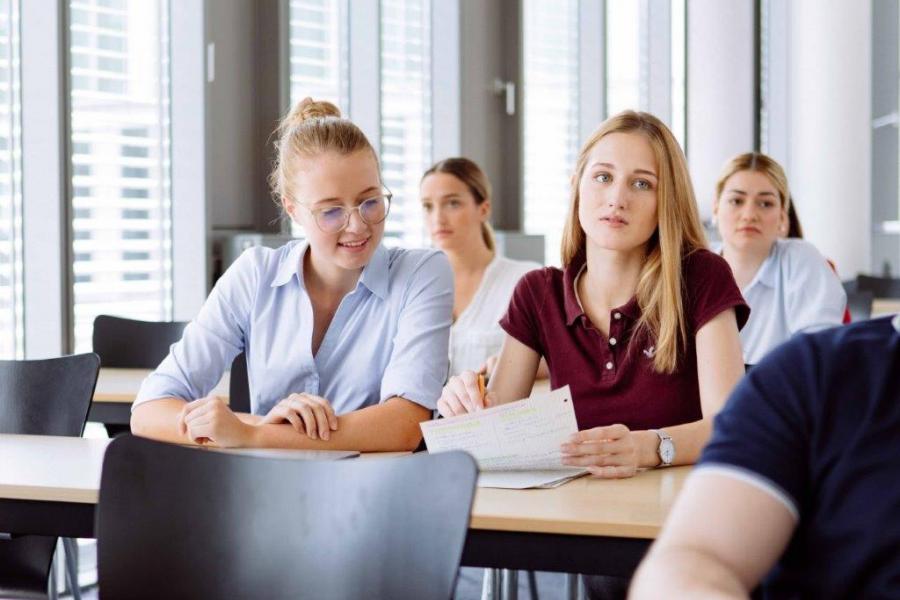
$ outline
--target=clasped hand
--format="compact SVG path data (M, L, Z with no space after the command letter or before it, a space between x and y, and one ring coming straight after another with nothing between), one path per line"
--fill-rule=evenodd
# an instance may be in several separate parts
M275 405L266 416L251 424L242 420L233 412L222 398L215 396L208 396L185 404L178 416L178 432L194 442L201 445L212 443L224 447L238 447L247 445L252 426L266 424L289 423L299 432L314 440L329 440L331 431L336 431L338 427L338 420L328 400L309 394L292 394Z
M338 430L338 419L330 403L327 399L307 393L292 394L275 405L261 421L261 424L270 423L274 424L288 422L300 433L304 433L311 439L328 441L330 437L330 432Z

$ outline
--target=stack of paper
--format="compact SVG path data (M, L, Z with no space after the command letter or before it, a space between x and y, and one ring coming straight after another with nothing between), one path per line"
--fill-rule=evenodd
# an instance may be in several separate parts
M429 453L461 449L468 452L476 459L480 470L478 486L521 489L535 487L555 487L587 472L583 469L564 466L561 461L560 446L578 430L570 392L568 386L548 393L538 394L526 399L451 418L430 421L420 424Z

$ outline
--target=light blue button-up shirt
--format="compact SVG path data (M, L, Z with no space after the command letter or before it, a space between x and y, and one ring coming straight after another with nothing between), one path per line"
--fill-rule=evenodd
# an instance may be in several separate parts
M846 295L839 279L826 260L812 244L802 239L778 239L751 282L741 291L751 310L749 320L740 332L740 338L746 364L756 364L772 349L799 332L811 332L841 324L846 306Z
M246 350L252 413L265 415L276 403L293 393L307 392L328 399L339 415L399 396L433 410L448 372L448 344L453 302L453 276L445 254L435 250L389 249L379 245L355 288L342 299L316 354L312 355L313 308L302 277L303 257L308 245L298 241L276 249L257 247L246 250L221 277L202 308L156 371L143 382L135 404L168 396L192 401L209 394L237 354Z

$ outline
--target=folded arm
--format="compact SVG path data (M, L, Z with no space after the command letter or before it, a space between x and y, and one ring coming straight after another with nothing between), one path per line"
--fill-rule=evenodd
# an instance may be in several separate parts
M314 439L298 431L289 423L262 423L260 417L232 412L220 399L200 399L208 404L201 408L205 415L189 431L183 426L186 402L175 397L145 402L135 408L131 420L132 431L136 435L177 443L190 444L201 442L219 446L312 449L320 450L327 449L357 450L364 452L414 450L421 440L419 423L430 418L431 412L426 408L400 397L393 397L380 404L360 409L337 417L337 429L331 432L328 440Z

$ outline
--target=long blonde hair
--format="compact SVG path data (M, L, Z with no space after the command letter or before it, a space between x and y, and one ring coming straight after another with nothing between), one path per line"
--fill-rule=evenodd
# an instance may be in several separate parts
M573 177L570 205L561 246L561 257L564 268L568 266L586 249L586 236L578 217L580 199L579 186L591 150L604 137L613 133L633 133L643 135L650 145L656 159L658 172L657 199L658 227L647 243L647 253L639 278L636 295L642 313L635 329L635 336L646 331L655 342L654 370L661 373L672 373L679 367L679 355L686 351L687 331L684 303L683 258L696 250L707 247L684 154L670 130L656 117L645 112L624 111L606 120L581 148Z
M422 176L423 181L427 176L437 173L449 174L455 177L465 185L474 198L476 205L480 205L487 201L491 200L492 190L490 182L487 176L477 163L465 157L454 157L442 160L431 166ZM492 227L488 220L481 223L482 238L488 249L494 251L496 246Z
M275 203L283 207L284 202L296 202L293 185L297 159L305 157L314 157L327 152L334 152L341 155L348 155L359 151L368 150L378 166L378 158L372 146L362 131L348 119L341 118L340 110L332 103L325 101L317 101L307 97L295 105L288 115L283 118L275 132L277 139L274 165L268 179Z

